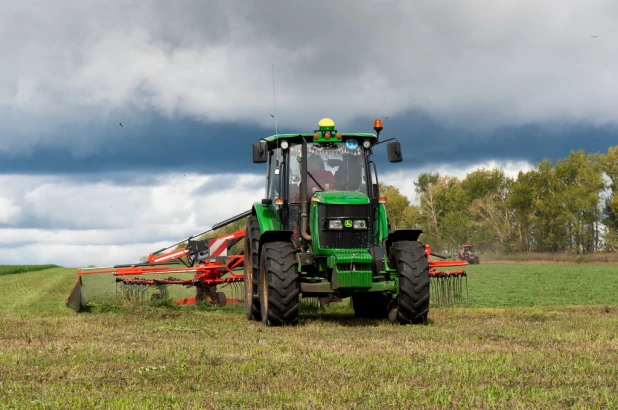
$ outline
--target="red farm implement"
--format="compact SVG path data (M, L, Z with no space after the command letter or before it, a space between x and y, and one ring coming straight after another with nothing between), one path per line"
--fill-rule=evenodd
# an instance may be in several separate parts
M83 310L87 302L82 289L82 277L90 275L112 274L115 278L116 287L115 296L137 300L169 298L169 286L176 285L196 288L196 296L176 300L180 304L193 304L205 301L221 306L231 302L241 302L243 291L243 276L244 254L228 255L228 249L244 238L244 229L210 239L195 239L247 216L251 212L241 214L216 225L210 230L201 233L150 254L146 263L120 265L104 268L78 268L78 281L66 301L67 306L77 311ZM217 291L217 286L229 289L228 295ZM186 278L187 274L192 274L191 278ZM179 278L174 276L185 276L185 278Z
M461 260L451 261L447 260L441 261L430 261L429 262L430 290L430 298L432 303L437 306L448 306L462 302L464 297L464 287L466 299L468 295L467 286L467 275L466 271L462 269L448 270L440 270L447 267L459 267L469 265L466 261ZM426 245L425 247L428 259L431 256L446 259L446 257L432 252L430 246Z
M82 310L86 305L86 299L82 290L82 278L92 275L113 275L115 283L115 296L131 300L170 299L170 286L182 286L186 288L195 288L195 296L179 298L175 301L180 304L197 304L205 302L222 307L228 303L242 303L244 298L244 250L240 250L239 254L227 254L230 248L245 239L245 228L210 239L196 239L207 233L249 216L249 211L215 225L211 229L152 253L148 257L148 261L143 263L120 265L104 268L78 268L78 282L66 302L67 306L77 311ZM467 265L467 261L437 261L429 260L430 296L432 303L436 306L447 306L462 302L465 287L467 296L467 276L464 270L442 270L447 267L459 267ZM317 301L318 305L341 299L332 296L328 298L307 298ZM441 259L445 257L431 252L430 245L424 245L428 260L432 255Z

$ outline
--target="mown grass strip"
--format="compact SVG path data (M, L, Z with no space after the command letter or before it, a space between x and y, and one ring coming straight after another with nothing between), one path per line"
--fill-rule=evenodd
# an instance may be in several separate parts
M481 265L468 267L471 307L431 308L428 326L395 326L386 321L356 320L348 303L336 303L323 309L303 311L298 328L268 328L245 319L243 305L231 305L224 308L177 306L161 299L154 304L111 300L95 303L89 313L76 314L63 304L76 279L76 270L61 268L0 277L0 408L485 408L618 408L618 308L615 296L618 285L615 272L610 267L538 265ZM112 276L101 278L100 286L114 284Z
M240 314L225 314L228 308L218 311L186 310L135 304L118 313L82 314L69 317L33 318L6 318L0 322L0 366L3 370L0 392L4 403L31 408L67 407L82 408L459 408L617 408L618 367L618 308L580 307L485 309L433 309L429 326L394 326L385 321L357 320L340 313L337 305L318 314L304 315L298 328L265 328L260 323L249 322Z

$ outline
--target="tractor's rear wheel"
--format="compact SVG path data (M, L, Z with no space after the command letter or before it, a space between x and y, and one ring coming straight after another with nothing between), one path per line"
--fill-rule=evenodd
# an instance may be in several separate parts
M404 324L426 324L429 310L430 294L429 266L425 248L419 241L399 241L392 244L389 260L391 266L396 267L399 281L399 291L396 303L392 303L389 319L393 322Z
M387 317L388 311L387 309L388 305L388 297L384 293L378 292L367 292L363 293L356 293L352 295L352 304L356 318L365 319L383 319Z
M264 244L260 254L260 269L258 282L261 310L261 320L265 325L270 326L297 325L299 318L299 305L300 283L297 268L296 248L291 242L277 241Z
M244 245L244 289L245 293L244 297L247 320L261 320L260 305L258 290L259 254L259 249L260 231L259 224L255 216L250 216L247 221Z

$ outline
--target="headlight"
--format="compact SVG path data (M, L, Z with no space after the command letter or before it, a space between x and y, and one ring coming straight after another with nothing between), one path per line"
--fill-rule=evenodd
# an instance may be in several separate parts
M367 228L366 221L364 220L354 220L353 224L353 228L356 229L365 229Z
M329 220L329 224L328 225L329 229L342 229L343 225L341 220Z
M287 149L289 145L288 141L282 141L280 145L280 147L284 150L286 150Z

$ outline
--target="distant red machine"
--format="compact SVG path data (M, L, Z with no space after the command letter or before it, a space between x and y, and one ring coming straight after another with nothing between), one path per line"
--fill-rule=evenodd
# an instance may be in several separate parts
M461 246L458 256L458 259L468 262L470 264L479 264L480 260L478 254L474 249L473 245L469 244L465 244Z

